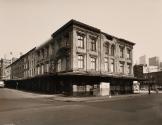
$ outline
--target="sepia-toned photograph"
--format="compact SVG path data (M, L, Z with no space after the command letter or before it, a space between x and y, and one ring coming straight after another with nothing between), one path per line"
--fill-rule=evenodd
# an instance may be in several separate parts
M0 0L0 125L162 125L162 30L162 0Z

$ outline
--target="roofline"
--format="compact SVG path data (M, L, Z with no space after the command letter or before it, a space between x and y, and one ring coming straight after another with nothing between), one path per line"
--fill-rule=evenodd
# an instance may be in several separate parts
M19 58L8 66L7 67L11 66L17 62L25 56L28 55L28 54L36 49L36 47L33 48L23 55L19 57L21 58Z
M101 31L101 30L97 28L84 23L77 21L73 19L72 19L64 25L53 33L51 36L53 37L63 30L72 25L75 25L83 27L87 29L92 30L96 32L101 33L107 36L110 36L117 39L129 44L134 45L136 44L132 42L124 39L123 38L119 38L115 36L111 35Z
M73 19L72 19L64 25L53 33L51 36L53 37L63 30L72 25L75 25L83 27L87 29L92 30L96 32L101 32L101 30L97 28L84 23L77 21Z
M50 43L52 39L52 38L49 39L40 45L41 46L35 47L37 51L38 50L39 50Z
M129 41L121 38L116 37L112 35L106 34L108 33L103 32L99 29L97 28L86 24L75 20L73 19L72 19L64 25L53 33L51 36L53 37L58 34L58 33L62 31L68 27L74 25L86 28L86 29L91 30L95 32L103 34L107 36L110 36L117 39L129 44L134 45L136 44L134 43ZM10 65L10 66L17 62L25 56L27 55L32 51L36 49L36 50L40 49L45 45L51 42L51 39L49 39L49 40L38 47L35 47L29 51L25 54L23 55L14 62L11 64Z
M115 36L108 34L104 32L100 32L103 34L107 36L110 36L117 39L122 41L126 43L128 43L132 45L134 45L136 44L132 42L124 39L123 38L119 38Z

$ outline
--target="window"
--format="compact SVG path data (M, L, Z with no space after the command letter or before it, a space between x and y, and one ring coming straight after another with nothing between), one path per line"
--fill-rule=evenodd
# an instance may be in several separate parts
M96 51L96 39L95 38L91 38L91 49L90 47L91 51Z
M60 58L57 62L57 71L60 72L61 70L61 60Z
M90 65L92 70L96 70L96 58L95 57L91 57L91 65Z
M44 65L41 65L41 74L45 73L44 72Z
M82 34L77 34L77 47L80 48L84 49L84 35Z
M108 58L106 56L104 59L104 65L105 71L108 71L108 66L109 68L108 63Z
M111 59L110 64L110 71L113 72L115 71L114 66L114 59Z
M37 69L38 73L37 71L38 75L40 75L40 69L39 65Z
M105 43L104 46L104 51L107 56L109 53L109 43Z
M84 56L82 55L78 55L78 67L79 69L83 69L84 67Z
M119 45L120 53L120 58L123 58L124 56L124 47L120 46Z
M131 59L131 50L129 49L127 49L127 59Z
M120 71L118 72L123 73L124 73L124 62L120 62L119 64L120 68L119 67Z
M130 74L131 74L131 64L129 62L127 65L127 73Z
M49 70L49 63L47 63L46 66L46 71L48 74Z
M111 48L111 56L114 56L115 54L115 45L112 45Z

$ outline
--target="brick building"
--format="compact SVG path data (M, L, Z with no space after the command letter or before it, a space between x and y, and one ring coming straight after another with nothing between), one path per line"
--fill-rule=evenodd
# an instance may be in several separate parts
M7 87L13 86L14 83L19 83L19 88L23 89L27 89L37 91L42 91L56 93L63 93L77 95L100 95L119 94L132 93L132 87L134 78L133 75L133 49L134 43L120 38L115 37L101 31L101 30L74 20L71 20L51 35L53 37L40 46L33 49L26 54L21 57L15 63L11 64L11 70L12 78L10 81L6 81Z

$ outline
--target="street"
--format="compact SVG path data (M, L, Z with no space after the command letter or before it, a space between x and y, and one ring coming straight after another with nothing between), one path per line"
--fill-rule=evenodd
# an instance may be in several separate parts
M140 96L134 98L130 98L122 100L107 101L101 102L103 101L97 102L71 102L57 101L52 98L52 96L41 96L24 92L25 94L20 93L16 90L12 90L4 88L0 88L0 125L162 125L162 94L155 94Z

